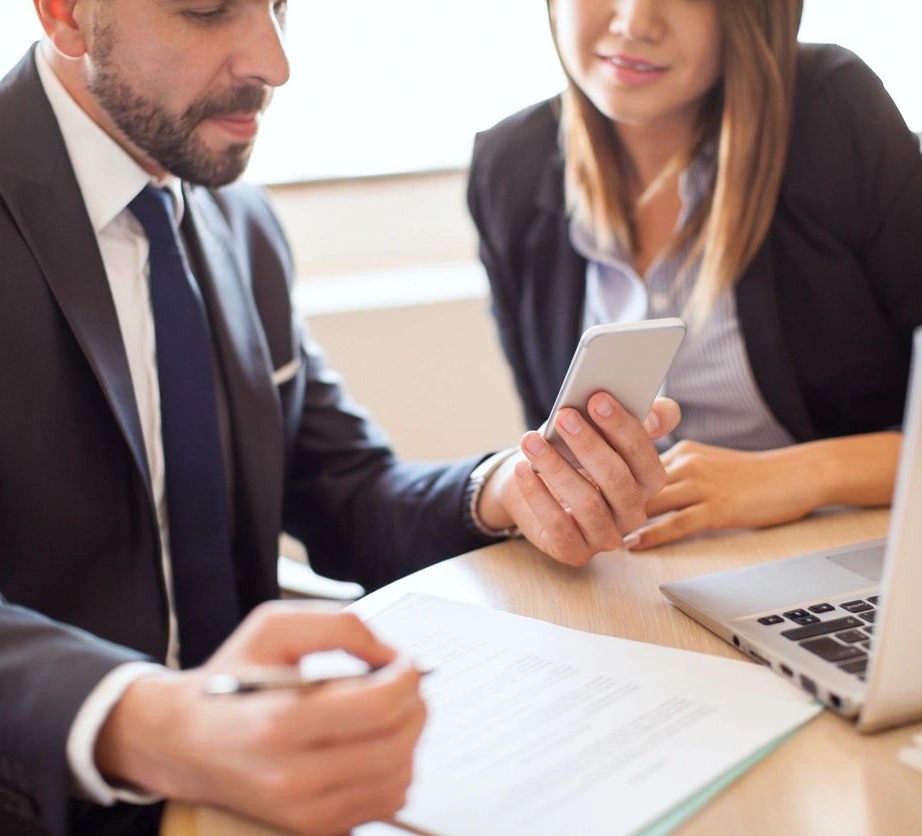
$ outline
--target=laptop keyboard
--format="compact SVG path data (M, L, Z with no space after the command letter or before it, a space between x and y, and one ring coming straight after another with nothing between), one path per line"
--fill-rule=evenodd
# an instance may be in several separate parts
M826 602L777 614L766 615L757 619L759 623L768 626L792 622L799 626L780 631L783 637L798 643L803 648L864 681L869 659L868 653L880 595L873 595L866 598L847 601L834 605ZM817 617L829 613L833 615L824 619Z

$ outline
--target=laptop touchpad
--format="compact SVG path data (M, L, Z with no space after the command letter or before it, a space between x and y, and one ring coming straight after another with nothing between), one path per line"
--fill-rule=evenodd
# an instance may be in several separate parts
M827 556L828 560L873 582L880 582L882 575L884 550L879 542L865 549L850 551L846 554Z

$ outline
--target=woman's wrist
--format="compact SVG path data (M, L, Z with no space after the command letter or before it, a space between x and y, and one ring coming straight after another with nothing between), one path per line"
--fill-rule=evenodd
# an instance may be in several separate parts
M836 467L821 450L811 442L764 451L756 454L770 469L760 477L770 482L776 496L786 495L794 515L803 516L831 502L829 498Z
M902 436L896 432L878 433L812 441L768 452L782 465L784 476L792 490L802 496L808 512L820 507L836 504L847 504L868 506L889 504L892 498L899 452Z

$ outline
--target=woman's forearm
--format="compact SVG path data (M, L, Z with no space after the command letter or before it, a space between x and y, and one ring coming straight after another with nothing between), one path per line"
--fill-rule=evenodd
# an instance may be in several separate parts
M802 487L812 499L813 508L833 504L849 504L866 506L887 505L892 499L902 436L900 432L879 432L874 433L813 441L774 452L795 457L798 465L798 479L803 478ZM797 484L791 484L791 490L798 490Z

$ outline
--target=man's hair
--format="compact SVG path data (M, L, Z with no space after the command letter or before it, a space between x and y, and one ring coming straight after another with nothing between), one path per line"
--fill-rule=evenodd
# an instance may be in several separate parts
M706 97L691 145L674 157L636 203L642 203L679 172L706 147L713 147L717 164L712 187L688 223L669 245L673 255L691 243L686 268L700 256L701 265L687 313L699 321L721 294L737 281L763 244L772 220L779 194L788 147L797 56L797 36L804 0L716 0L722 37L722 70L720 80ZM601 113L571 79L563 96L560 138L564 155L567 208L603 246L615 240L630 249L636 240L632 219L636 205L630 203L628 183L633 171L608 117ZM553 33L555 0L546 0Z

